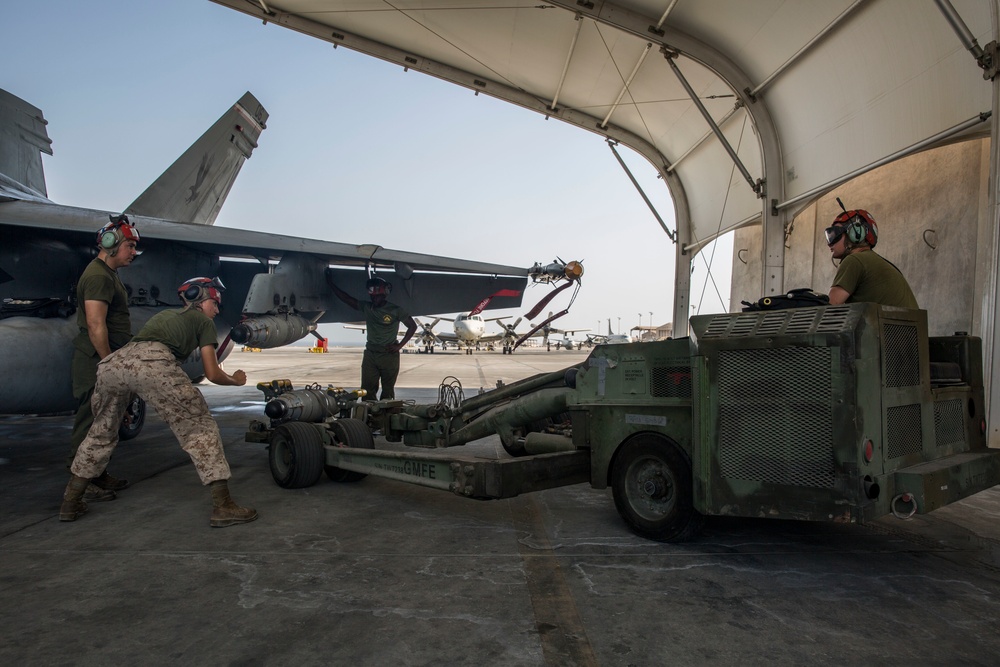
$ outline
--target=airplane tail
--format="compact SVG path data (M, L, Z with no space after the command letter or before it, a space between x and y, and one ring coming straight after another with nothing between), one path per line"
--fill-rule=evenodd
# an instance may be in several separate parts
M46 130L47 122L44 118L41 110L4 90L0 90L0 199L24 199L48 201L41 152L52 155L51 143Z
M260 135L266 127L267 112L251 93L247 92L126 209L125 213L212 226L245 160L250 157Z

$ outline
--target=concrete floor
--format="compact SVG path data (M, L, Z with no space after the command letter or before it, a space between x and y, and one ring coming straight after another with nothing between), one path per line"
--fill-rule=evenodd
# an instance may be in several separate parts
M133 482L116 501L91 505L90 513L75 523L58 522L58 506L67 475L63 468L71 417L0 417L0 629L0 663L8 665L542 665L857 664L996 665L1000 648L1000 487L912 521L882 520L864 527L757 520L710 519L698 539L678 545L652 543L631 535L619 518L609 493L580 485L497 501L477 501L374 477L350 485L323 481L308 489L284 490L272 483L264 445L243 442L247 421L262 414L261 394L251 385L274 378L356 387L360 351L337 349L324 356L293 349L232 355L226 369L245 367L252 381L244 389L201 385L221 427L233 473L232 495L261 512L255 523L223 529L209 529L210 497L164 424L151 414L141 437L119 446L109 470ZM578 363L584 353L527 351L509 357L500 353L404 355L399 396L431 403L444 376L457 376L470 396L481 386ZM487 440L473 446L477 456L499 456L499 444Z

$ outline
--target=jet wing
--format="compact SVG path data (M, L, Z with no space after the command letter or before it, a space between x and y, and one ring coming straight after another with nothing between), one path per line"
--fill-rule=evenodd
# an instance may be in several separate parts
M387 249L377 245L356 245L229 228L169 221L156 218L133 215L132 220L140 231L143 249L153 247L158 240L180 243L193 250L226 257L276 261L289 253L301 253L323 258L334 265L364 267L369 264L376 268L394 268L398 274L408 270L437 271L509 276L528 276L527 268ZM68 240L77 240L84 235L90 242L97 230L107 222L108 212L51 204L42 204L25 201L0 202L0 225L11 225L45 230L49 238L64 236Z

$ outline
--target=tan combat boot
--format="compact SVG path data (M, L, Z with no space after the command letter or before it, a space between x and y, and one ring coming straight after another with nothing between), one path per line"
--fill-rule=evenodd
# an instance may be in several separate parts
M115 500L117 496L116 492L112 490L106 490L92 483L89 483L86 489L82 500L87 503L96 502L101 502Z
M74 521L87 512L87 504L82 499L85 492L90 481L89 479L73 475L70 480L64 493L64 500L61 506L59 515L60 521Z
M102 489L110 491L119 491L129 487L129 482L126 480L113 477L105 470L100 476L92 480L92 484Z
M211 527L224 527L236 524L249 522L257 519L258 515L255 509L242 507L236 504L230 496L227 480L217 480L209 484L213 502L213 509L210 522Z

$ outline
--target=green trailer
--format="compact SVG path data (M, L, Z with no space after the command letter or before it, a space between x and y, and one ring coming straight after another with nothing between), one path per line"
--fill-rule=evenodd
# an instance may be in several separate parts
M981 341L968 335L929 338L925 311L852 304L693 317L690 337L656 342L597 346L584 362L559 372L537 375L464 400L454 386L442 385L437 404L413 405L401 401L361 402L356 392L316 386L296 391L286 381L263 385L269 422L252 421L246 440L268 443L271 474L280 486L298 488L316 483L324 472L335 481L357 481L370 474L416 483L476 499L505 498L532 491L586 482L596 489L612 488L616 509L633 532L650 539L676 542L695 535L704 516L715 515L861 523L889 514L904 518L933 510L1000 483L1000 451L987 448ZM461 446L491 435L498 435L508 456L495 460L425 451ZM373 430L407 447L375 450Z

